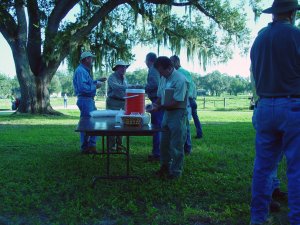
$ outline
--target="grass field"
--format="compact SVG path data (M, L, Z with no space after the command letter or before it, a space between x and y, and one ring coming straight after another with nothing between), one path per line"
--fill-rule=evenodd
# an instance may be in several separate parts
M98 224L105 225L111 224L208 225L238 225L249 224L249 206L251 194L251 181L254 153L254 131L251 124L252 111L245 110L241 111L199 111L200 120L203 124L204 138L200 140L192 138L193 146L193 151L191 155L185 158L184 175L178 180L161 180L152 175L159 167L158 163L145 162L151 148L151 137L131 137L131 173L143 177L143 183L136 180L98 181L95 188L91 188L92 177L101 174L105 165L105 160L99 157L93 157L79 154L79 134L74 132L79 118L79 110L61 110L63 116L0 115L0 224ZM284 204L282 213L272 215L274 225L287 224L287 208ZM116 155L113 159L114 174L124 167L124 157ZM284 189L286 188L285 163L283 162L279 169L279 175ZM195 136L195 130L192 123L192 136Z
M233 110L237 110L239 111L244 110L248 110L249 108L250 101L248 97L249 96L230 96L220 97L208 96L204 97L200 96L197 99L198 109L205 110L216 110L220 111ZM10 99L0 99L0 111L3 110L7 110L11 109L11 104ZM51 98L50 100L52 106L58 108L56 107L62 108L63 106L63 98ZM105 102L103 97L97 97L96 100L96 104L97 108L102 109L106 108L105 107ZM76 97L69 97L68 100L68 105L76 105ZM148 103L149 99L146 99L146 103Z

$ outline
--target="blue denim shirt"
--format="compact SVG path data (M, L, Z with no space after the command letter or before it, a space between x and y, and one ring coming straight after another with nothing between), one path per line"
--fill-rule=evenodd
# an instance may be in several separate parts
M73 82L74 89L75 91L75 95L79 97L94 97L96 93L96 83L91 77L90 73L90 69L85 66L82 64L80 64L77 68L74 73Z
M274 21L276 22L269 23L268 26L262 29L255 40L250 52L252 70L258 97L259 96L277 96L300 95L300 29L294 26L287 21Z
M153 67L150 67L148 71L147 82L145 89L145 91L149 98L152 98L157 97L157 92L160 80L160 75L158 71L152 66Z

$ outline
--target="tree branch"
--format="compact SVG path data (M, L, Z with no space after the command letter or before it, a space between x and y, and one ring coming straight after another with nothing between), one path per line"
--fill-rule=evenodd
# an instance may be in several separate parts
M220 21L214 16L206 10L197 2L194 4L193 4L197 9L203 13L203 14L212 19L217 23L220 24Z
M201 12L208 17L212 19L217 23L220 24L220 21L214 16L210 13L203 7L199 1L195 0L193 0L185 2L179 2L181 3L176 2L173 0L146 0L146 2L154 4L163 4L175 6L181 7L186 6L194 6Z
M79 1L80 0L65 0L61 1L56 1L59 3L57 3L49 17L48 22L46 33L51 35L55 35L56 34L58 30L59 24L61 21L68 13Z
M0 31L10 46L12 46L14 43L16 34L15 36L15 34L17 31L17 25L12 17L7 10L3 10L1 7L0 12L1 19L0 22Z
M18 40L17 40L20 47L23 46L25 47L26 46L27 36L27 22L25 14L24 5L24 4L22 0L19 0L15 2L15 6L17 19L18 23L17 30L18 35L17 36Z
M87 25L79 29L77 29L73 36L69 39L64 41L61 46L61 50L60 58L63 60L67 55L72 47L82 42L83 39L90 33L93 28L97 26L99 22L105 18L109 13L119 6L126 3L130 3L132 1L128 0L110 0L103 4L99 10L88 20Z
M121 5L126 3L130 3L130 0L112 0L107 2L88 20L88 24L80 29L74 34L73 38L78 41L78 40L82 39L87 35L88 35L93 28L97 26L100 21L102 20L111 12L116 8Z
M41 35L40 18L38 5L36 0L28 0L28 5L27 3L29 21L28 30L28 34L27 51L29 56L30 54L29 61L29 63L32 71L36 76L39 72L39 71L41 64L41 42L42 44Z

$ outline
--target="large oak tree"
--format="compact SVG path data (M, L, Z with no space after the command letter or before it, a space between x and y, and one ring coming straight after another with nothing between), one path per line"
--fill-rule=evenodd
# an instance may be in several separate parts
M231 48L237 46L244 50L248 43L249 31L246 26L245 12L243 10L243 0L240 5L231 6L230 1L214 0L80 0L1 0L0 9L0 31L8 43L12 51L18 80L20 85L22 101L18 111L22 113L55 113L50 104L48 87L61 62L67 58L70 65L76 66L81 50L90 49L96 53L98 58L96 66L100 68L107 63L111 64L118 58L130 60L134 57L130 49L137 44L148 44L168 45L177 55L182 47L186 47L189 58L197 55L204 67L208 61L226 61L232 56ZM69 20L65 17L74 9L78 9L74 20ZM184 14L173 13L172 8L185 7ZM256 8L258 0L250 0L250 5Z

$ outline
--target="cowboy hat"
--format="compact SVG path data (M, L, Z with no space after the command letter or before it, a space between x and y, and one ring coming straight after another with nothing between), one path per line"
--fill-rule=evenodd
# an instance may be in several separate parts
M298 0L274 0L272 7L270 7L262 11L264 13L270 14L274 14L283 13L296 10L300 10L300 5L298 4Z
M125 66L127 68L131 65L127 63L126 63L122 60L118 60L115 64L113 68L112 69L114 72L116 70L117 66Z

